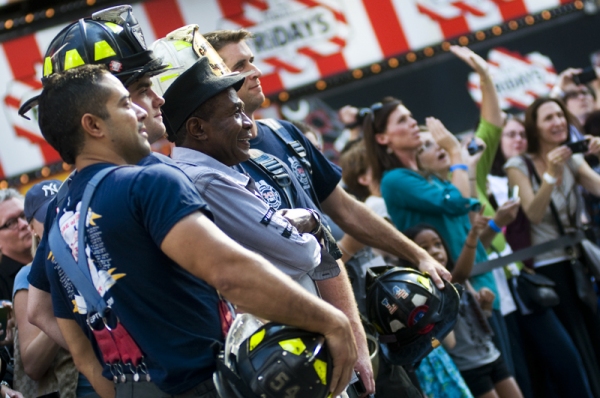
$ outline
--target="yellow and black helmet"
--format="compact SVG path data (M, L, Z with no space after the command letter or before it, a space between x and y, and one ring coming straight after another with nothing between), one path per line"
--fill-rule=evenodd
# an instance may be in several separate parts
M94 13L91 18L83 18L69 25L59 32L49 45L44 58L42 83L49 75L87 64L104 64L112 74L119 78L126 87L144 76L153 76L164 71L167 66L147 48L141 28L133 14L131 5L123 5L105 9ZM37 104L37 96L23 103L18 113L22 116Z
M152 51L147 48L142 31L136 19L133 15L131 6L125 5L103 10L93 14L92 18L85 18L71 24L62 30L53 40L49 46L44 59L43 74L44 78L56 72L60 72L86 64L103 64L127 86L144 75L156 75L165 69L161 60L155 57Z
M293 327L274 323L266 323L253 332L241 332L236 328L235 323L230 330L222 357L219 361L214 379L219 395L224 398L280 398L292 396L298 398L325 398L330 396L329 390L333 366L332 359L322 335ZM241 323L250 324L250 331L256 327L245 318Z

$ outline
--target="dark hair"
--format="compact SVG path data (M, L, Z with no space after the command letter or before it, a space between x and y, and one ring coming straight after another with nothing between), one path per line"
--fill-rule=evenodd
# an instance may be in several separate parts
M90 113L106 121L110 116L105 106L112 91L101 82L109 73L104 65L85 65L62 72L53 74L45 80L43 90L39 98L39 124L42 134L46 140L59 154L66 163L73 164L84 144L84 135L81 128L81 120L84 114Z
M546 97L541 97L533 101L526 110L525 115L525 120L524 124L528 146L527 152L533 154L539 153L540 147L540 143L537 124L538 109L547 102L554 102L559 106L564 114L567 121L567 128L570 132L570 127L573 122L573 118L562 101L558 99ZM568 136L566 141L568 141L569 137Z
M203 34L205 38L212 46L216 51L218 51L228 44L234 43L238 43L244 40L254 37L252 33L244 29L237 30L218 30Z
M600 110L598 110L593 112L587 117L583 127L583 129L586 135L590 135L600 137Z
M392 97L385 97L381 102L371 106L371 111L366 113L363 125L363 130L368 164L371 166L374 180L380 182L385 171L391 170L397 168L405 167L401 161L395 154L387 152L387 146L379 144L376 140L377 134L384 133L387 127L389 115L399 106L403 104L400 100Z
M436 233L440 239L446 253L447 260L446 269L451 272L455 265L451 257L451 253L448 248L447 244L442 236L437 229L433 226L429 224L425 223L420 223L407 229L403 233L405 236L414 241L417 235L426 230L430 230Z
M496 176L505 177L506 175L505 171L503 167L507 160L502 151L502 138L501 136L500 144L497 150L491 167L490 174ZM504 128L510 120L514 121L520 124L525 127L524 121L517 117L510 115L509 114L504 123L503 128Z
M368 166L366 155L366 150L363 139L360 138L352 142L352 146L347 144L339 159L339 164L342 169L342 178L346 186L348 192L356 197L358 200L363 201L370 196L370 189L358 182L359 177L367 172Z

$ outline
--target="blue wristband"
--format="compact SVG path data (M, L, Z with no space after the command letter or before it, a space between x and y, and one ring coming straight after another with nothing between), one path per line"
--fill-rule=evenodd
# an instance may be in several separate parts
M456 170L461 170L468 171L468 166L465 164L453 164L455 165L451 165L449 170L450 172L454 172Z
M502 231L500 227L497 225L493 219L490 219L488 223L489 227L494 231L497 233L500 233Z

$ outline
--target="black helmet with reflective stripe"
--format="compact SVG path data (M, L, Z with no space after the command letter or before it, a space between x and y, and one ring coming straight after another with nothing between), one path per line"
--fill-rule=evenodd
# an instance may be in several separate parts
M433 350L454 327L458 313L462 286L445 282L445 289L439 290L429 276L411 268L385 266L370 268L367 273L367 307L368 317L379 333L379 341L388 348L387 355L392 363L399 365L411 365L421 360Z
M83 18L69 25L59 32L49 45L44 58L42 83L51 74L63 71L87 64L104 64L112 74L119 78L126 87L144 76L151 76L161 73L167 66L148 49L140 26L133 14L131 5L123 5L105 9L94 13L91 18ZM37 105L37 96L25 102L18 111L21 116Z
M321 335L293 327L269 322L252 332L257 326L246 314L242 314L242 319L237 318L229 331L223 355L218 361L217 371L214 376L215 385L222 398L282 398L286 397L305 398L328 398L333 366L331 357L326 345L325 338Z
M92 18L85 18L71 24L62 30L53 40L49 46L44 59L44 78L55 72L67 70L85 64L105 64L111 73L118 77L126 86L146 74L154 75L165 69L160 59L156 58L151 50L148 50L139 24L133 15L131 6L124 5L103 10L93 14Z

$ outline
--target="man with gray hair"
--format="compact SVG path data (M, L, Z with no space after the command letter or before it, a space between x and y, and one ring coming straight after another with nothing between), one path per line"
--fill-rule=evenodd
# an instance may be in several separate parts
M21 194L13 188L0 190L0 252L2 255L0 262L0 300L11 300L14 281L15 276L22 266L31 262L33 258L31 253L32 237L24 212L24 200Z

